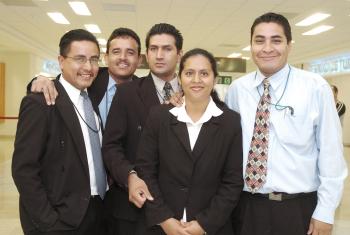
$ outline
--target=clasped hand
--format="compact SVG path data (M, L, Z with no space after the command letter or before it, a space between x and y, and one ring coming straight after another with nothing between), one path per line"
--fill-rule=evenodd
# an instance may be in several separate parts
M206 233L196 220L191 221L189 222L185 222L177 220L173 218L171 218L161 223L161 226L164 232L168 235L202 235Z

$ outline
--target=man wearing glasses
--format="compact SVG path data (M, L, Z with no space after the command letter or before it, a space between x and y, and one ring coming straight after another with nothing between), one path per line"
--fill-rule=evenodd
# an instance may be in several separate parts
M103 165L100 146L101 142L101 122L98 116L98 109L95 102L91 102L87 89L95 79L99 69L98 65L100 50L96 38L86 30L79 29L67 32L60 40L60 53L58 59L62 74L54 82L59 95L54 106L47 106L43 93L35 94L30 94L23 98L20 109L12 165L12 174L20 195L20 217L22 228L25 234L35 235L43 234L47 235L74 234L81 234L88 235L101 234L101 226L103 215L103 201L107 187L106 173Z

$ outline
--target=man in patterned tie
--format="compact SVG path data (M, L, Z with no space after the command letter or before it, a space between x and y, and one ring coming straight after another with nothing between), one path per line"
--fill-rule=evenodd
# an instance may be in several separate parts
M340 123L335 108L331 89L325 80L317 74L301 70L291 66L286 62L290 51L292 37L289 22L284 16L273 13L267 13L257 18L251 28L251 55L259 70L248 74L236 80L230 85L226 98L226 102L230 108L240 113L243 135L243 176L245 180L244 190L238 208L233 214L233 221L237 235L312 235L327 235L331 234L335 211L340 201L343 188L343 182L347 174L347 169L344 161Z
M85 30L79 29L67 32L60 40L60 53L58 59L62 74L54 82L59 95L54 106L47 106L43 93L32 93L23 98L21 105L15 143L12 165L12 174L20 195L20 218L24 234L43 235L85 234L90 235L102 234L103 200L107 187L107 181L100 148L102 133L101 124L97 115L98 111L97 106L92 106L90 99L87 95L87 89L97 77L100 51L98 42L94 35ZM81 93L85 94L85 98L81 97ZM86 100L88 109L84 105Z

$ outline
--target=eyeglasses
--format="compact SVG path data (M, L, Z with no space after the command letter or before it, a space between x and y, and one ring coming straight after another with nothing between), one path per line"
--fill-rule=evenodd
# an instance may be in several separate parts
M99 64L99 57L93 57L89 58L89 59L83 56L78 56L74 57L64 56L65 58L69 58L74 60L77 63L81 65L85 65L87 61L89 61L91 65L98 66Z

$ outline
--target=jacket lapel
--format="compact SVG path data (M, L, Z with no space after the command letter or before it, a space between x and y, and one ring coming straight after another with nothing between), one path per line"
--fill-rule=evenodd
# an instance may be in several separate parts
M63 87L57 79L55 82L55 86L59 94L58 98L56 100L56 106L61 115L61 116L71 135L78 151L78 153L86 173L88 177L89 174L85 144L83 135L77 115L72 103L68 95Z
M139 84L140 84L138 88L138 93L147 110L156 104L160 104L157 94L157 91L151 75L150 73L148 76L142 79Z
M186 124L187 123L179 122L175 116L171 115L171 126L174 133L178 140L182 145L192 160L194 160L190 145L189 136Z
M141 78L140 82L138 83L137 92L140 101L143 105L140 107L138 107L138 111L141 118L140 120L142 120L146 121L149 112L152 106L159 105L160 103L157 95L157 91L150 73L147 77ZM144 125L144 123L141 124Z
M213 117L207 122L202 125L201 129L194 147L192 153L194 160L198 160L199 156L201 156L202 152L208 147L210 147L210 140L211 140L216 137L215 136L215 135L219 128L219 120L220 116L216 117Z

